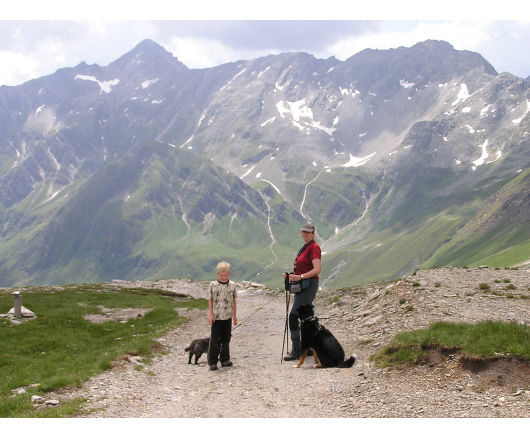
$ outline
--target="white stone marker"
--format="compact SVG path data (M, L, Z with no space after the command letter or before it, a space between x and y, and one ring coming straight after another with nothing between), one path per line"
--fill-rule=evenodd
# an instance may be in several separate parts
M11 294L14 296L14 315L17 319L22 317L22 313L21 296L20 291L16 291Z

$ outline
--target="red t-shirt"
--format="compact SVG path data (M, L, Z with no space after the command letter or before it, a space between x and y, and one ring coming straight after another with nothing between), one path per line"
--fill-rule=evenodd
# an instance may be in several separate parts
M311 241L309 245L305 248L295 260L294 267L294 272L297 276L305 273L313 269L313 265L312 260L317 259L321 259L321 250L319 246L315 241ZM318 275L312 278L319 279Z

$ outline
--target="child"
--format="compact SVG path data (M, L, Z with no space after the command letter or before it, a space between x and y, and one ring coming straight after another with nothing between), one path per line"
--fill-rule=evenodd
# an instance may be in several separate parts
M219 357L222 367L227 367L232 366L232 362L230 361L229 344L231 337L231 319L233 318L234 327L237 323L237 318L236 314L237 308L235 283L229 280L231 272L231 267L229 263L225 262L220 262L217 266L217 281L211 281L209 288L210 296L208 304L209 308L209 315L208 320L211 327L211 332L208 356L208 362L211 371L218 370L217 363Z

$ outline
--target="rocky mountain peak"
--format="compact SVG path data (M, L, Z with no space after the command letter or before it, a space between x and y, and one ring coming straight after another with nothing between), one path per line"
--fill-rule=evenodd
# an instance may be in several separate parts
M189 69L162 46L150 39L146 39L137 44L134 48L115 61L109 64L109 69L127 72L131 70L142 69L147 69L155 71L169 71L174 73L186 71Z

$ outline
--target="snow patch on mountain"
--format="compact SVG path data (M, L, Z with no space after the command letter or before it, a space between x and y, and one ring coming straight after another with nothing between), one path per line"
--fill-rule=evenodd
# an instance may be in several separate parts
M349 155L350 157L348 162L340 166L345 167L359 167L367 163L376 153L377 152L373 152L373 153L368 155L364 157L356 157L354 156L350 153Z
M475 165L471 168L474 170L479 166L484 164L486 159L488 158L487 145L488 147L488 139L486 139L483 144L478 146L479 147L480 147L482 152L480 158L472 162Z
M525 111L522 116L516 119L512 120L512 122L514 125L518 125L526 116L530 111L530 102L528 99L527 102L527 107Z
M194 135L192 135L185 141L187 142L185 142L178 147L181 148L182 148L191 141L192 141L192 140L194 137Z
M347 89L343 89L343 88L339 86L339 89L341 93L341 95L349 95L353 97L361 93L359 92L361 91L354 89L356 90Z
M242 179L248 175L253 171L256 166L255 164L254 166L253 166L249 169L242 175L241 174L240 179Z
M231 85L233 81L247 70L246 66L244 69L243 69L239 72L230 80L219 90L222 91L224 90Z
M328 128L320 124L320 122L316 122L314 121L310 123L310 127L311 126L324 132L330 136L331 137L336 129L337 128Z
M100 94L104 93L103 92L108 94L112 91L112 87L118 84L121 81L117 78L109 81L100 81L93 76L83 75L79 75L79 74L75 76L74 80L83 80L95 82L99 85L100 89Z
M410 82L405 81L407 80L401 79L399 82L399 83L402 87L407 89L413 87L415 84L416 83Z
M276 105L277 109L283 119L285 116L290 114L294 121L300 121L301 118L308 118L313 120L313 114L311 108L307 107L305 103L305 98L293 102L281 100Z
M201 126L201 124L204 119L206 115L206 112L203 112L200 117L197 125L197 128Z
M276 118L275 116L271 118L262 123L260 126L263 127L273 122Z
M461 84L459 92L458 92L456 100L452 103L452 106L455 106L462 102L466 101L470 96L468 90L467 85L465 84Z
M159 78L153 78L155 79L145 80L141 85L142 89L146 89L147 88L151 85L157 82L158 82Z
M309 128L314 128L323 131L331 137L336 128L329 128L323 125L319 122L313 120L313 114L311 108L308 107L305 102L305 98L294 102L281 100L275 105L283 120L287 116L292 117L292 124L302 131L307 130L307 134L310 134ZM306 120L302 122L302 119L309 119L310 121Z
M260 72L257 77L258 78L259 78L271 68L269 65L265 70L260 71Z

